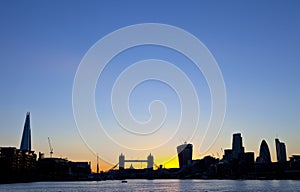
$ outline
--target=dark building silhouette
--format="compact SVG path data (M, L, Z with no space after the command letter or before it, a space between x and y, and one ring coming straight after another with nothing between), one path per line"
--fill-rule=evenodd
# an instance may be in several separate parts
M237 160L241 159L241 156L245 153L242 141L241 133L235 133L234 135L233 133L232 144L232 149L225 149L224 151L223 160L229 161L233 160Z
M255 158L254 152L246 152L241 155L241 160L248 164L253 165L254 163L254 158L255 160L254 156Z
M243 148L241 133L235 133L234 135L233 133L232 148L232 157L233 159L237 159L241 156L240 155L244 153L244 146Z
M229 162L232 158L232 150L230 149L225 149L224 151L223 160L227 162Z
M219 161L219 159L217 159L211 156L206 156L202 159L199 159L193 160L193 164L190 170L190 173L187 174L188 175L191 173L197 175L201 177L199 178L213 178L217 173L217 165Z
M63 158L56 158L52 157L48 158L45 158L43 153L39 153L39 158L37 162L37 174L39 179L42 180L49 180L53 181L62 180L84 180L88 178L91 173L91 169L90 164L89 162L73 162Z
M30 112L27 112L26 116L25 121L22 137L21 141L20 150L25 151L31 151L31 136L30 119Z
M59 180L86 180L90 179L91 170L89 162L73 162L66 159L58 158L44 158L44 153L40 153L38 162L37 160L37 156L31 148L31 135L30 118L30 114L31 113L27 112L24 125L21 141L20 150L15 147L0 147L0 183L27 182L36 181ZM153 157L151 156L148 158L153 161Z
M177 146L177 150L179 163L179 167L182 168L186 168L191 165L192 165L192 160L193 146L192 144L188 144L185 142L184 144Z
M31 113L27 112L25 120L23 132L21 142L20 149L13 147L0 147L0 173L1 181L11 182L14 181L29 181L33 179L35 173L36 167L36 160L37 156L31 149L31 141L30 118L30 114Z
M32 151L23 151L14 147L1 147L0 150L0 182L27 181L34 179L34 176L36 168L36 154Z
M286 162L287 158L286 152L286 148L285 143L282 142L281 143L277 137L275 140L276 151L277 159L278 162Z
M292 155L290 158L290 162L296 162L300 163L300 155Z
M260 150L259 155L256 160L256 163L268 164L271 163L271 157L269 148L265 140L262 140L260 147Z
M247 174L253 170L254 168L254 152L245 152L242 141L242 137L240 133L235 133L234 135L233 133L232 144L232 149L225 149L224 152L223 158L219 164L218 165L218 169L219 167L221 177L234 178L247 177Z
M90 162L75 162L69 161L70 166L71 168L71 172L70 172L73 178L74 177L80 179L84 179L88 178L88 177L91 173L91 169Z
M292 155L290 158L290 167L294 170L298 170L299 176L300 174L300 155Z

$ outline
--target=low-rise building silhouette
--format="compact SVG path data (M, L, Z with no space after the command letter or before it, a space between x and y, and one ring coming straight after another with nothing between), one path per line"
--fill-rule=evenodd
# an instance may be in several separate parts
M34 179L36 168L36 154L32 151L25 151L18 149L14 147L1 147L0 150L0 181L4 182L23 181L29 181Z
M54 158L56 157L44 158L44 157L43 153L39 153L39 158L37 162L37 175L39 180L46 180L50 181L55 180L53 181L62 180L84 180L88 179L88 178L91 173L91 167L89 162L73 162L63 158Z

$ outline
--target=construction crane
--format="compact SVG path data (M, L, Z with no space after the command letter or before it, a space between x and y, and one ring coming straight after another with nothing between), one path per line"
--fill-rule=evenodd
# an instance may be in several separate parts
M50 138L48 136L48 141L50 152L50 158L52 158L53 152L53 148L50 141Z

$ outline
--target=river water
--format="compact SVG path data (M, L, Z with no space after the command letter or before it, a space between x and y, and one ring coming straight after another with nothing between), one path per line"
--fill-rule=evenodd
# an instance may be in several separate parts
M198 191L209 192L226 191L230 192L235 191L249 192L268 191L276 192L287 191L300 191L300 181L294 180L127 180L127 184L117 180L112 181L102 181L80 182L38 182L28 183L6 184L0 185L0 192L64 192L85 192L108 191L172 191Z

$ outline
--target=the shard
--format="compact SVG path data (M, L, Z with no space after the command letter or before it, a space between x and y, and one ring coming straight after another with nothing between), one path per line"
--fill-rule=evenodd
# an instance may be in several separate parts
M31 137L30 120L30 112L27 112L26 116L25 121L22 137L20 148L23 151L31 151Z

